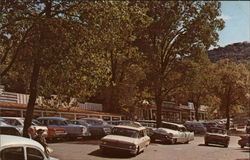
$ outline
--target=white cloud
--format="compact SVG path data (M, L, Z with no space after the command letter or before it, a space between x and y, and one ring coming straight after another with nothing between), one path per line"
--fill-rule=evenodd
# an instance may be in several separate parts
M217 18L219 18L225 20L230 20L231 18L231 17L227 15L223 15L222 13L222 15Z

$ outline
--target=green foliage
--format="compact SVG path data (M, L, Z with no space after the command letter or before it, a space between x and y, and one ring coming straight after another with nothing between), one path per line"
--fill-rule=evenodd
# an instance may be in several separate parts
M232 62L227 59L223 60L221 60L214 64L214 69L213 71L216 76L218 79L218 83L214 86L213 93L221 99L220 107L220 111L225 115L226 107L233 108L234 106L241 105L245 105L245 107L249 107L247 105L248 101L247 96L249 92L250 84L249 77L250 79L250 73L243 64L238 64L234 62Z
M154 1L143 4L148 7L147 15L153 18L153 22L144 30L138 32L139 39L135 43L145 55L145 60L147 63L147 68L145 68L151 92L157 105L157 121L159 126L161 119L161 106L163 99L176 89L184 85L188 78L187 74L190 66L185 59L188 57L195 57L207 49L212 45L216 45L216 41L218 40L218 35L217 31L223 29L224 23L222 19L217 19L220 14L220 2L182 1ZM144 5L139 2L135 4Z

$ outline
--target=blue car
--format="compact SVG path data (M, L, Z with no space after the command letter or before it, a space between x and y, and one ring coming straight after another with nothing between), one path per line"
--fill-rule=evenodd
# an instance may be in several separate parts
M75 125L70 123L69 120L70 119L59 117L40 117L36 119L44 125L48 127L58 127L63 128L67 131L68 135L67 136L71 138L83 137L88 136L87 128L85 126L81 125Z
M93 118L85 118L77 120L78 122L82 122L83 125L83 122L86 124L88 128L90 133L91 133L91 136L96 137L102 137L107 135L111 133L111 127L112 129L111 125L110 125L105 121L101 119Z

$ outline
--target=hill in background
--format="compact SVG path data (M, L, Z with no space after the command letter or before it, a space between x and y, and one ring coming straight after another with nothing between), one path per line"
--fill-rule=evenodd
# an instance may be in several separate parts
M232 61L237 62L241 62L245 63L246 61L250 61L250 43L248 42L238 42L240 43L235 43L228 45L224 47L221 47L217 48L207 51L207 54L209 58L212 62L215 62L219 60L227 58L231 60Z

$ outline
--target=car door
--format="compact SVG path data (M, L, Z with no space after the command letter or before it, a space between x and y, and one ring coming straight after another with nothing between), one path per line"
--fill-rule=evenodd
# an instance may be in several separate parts
M179 142L186 142L187 136L185 132L185 129L181 127L178 127L179 135Z
M140 148L143 149L141 148L146 148L146 146L148 142L147 135L146 136L146 131L145 130L141 130L139 133L139 138Z
M31 147L26 147L26 154L27 160L47 160L46 155L39 149Z

